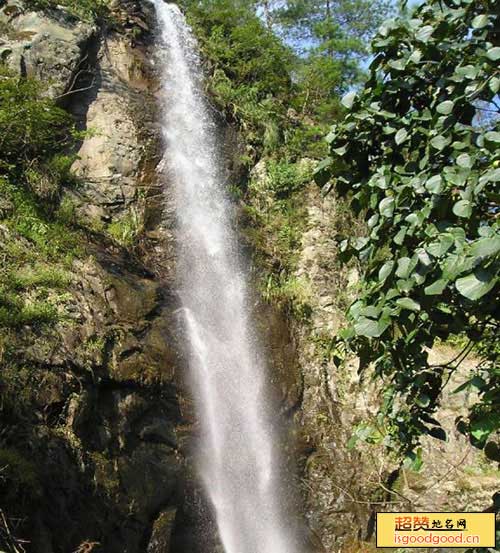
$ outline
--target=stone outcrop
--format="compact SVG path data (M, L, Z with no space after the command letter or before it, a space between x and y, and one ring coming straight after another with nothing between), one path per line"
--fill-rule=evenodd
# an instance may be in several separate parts
M47 95L53 98L58 98L73 88L79 73L86 65L89 43L96 30L92 25L77 20L68 13L62 10L55 11L52 18L41 12L27 11L22 2L9 1L0 11L0 21L4 31L0 40L0 60L22 75L35 77L47 83Z
M113 34L100 39L95 57L95 71L86 93L73 100L69 107L80 120L86 135L77 153L79 157L72 168L82 184L71 196L77 207L77 215L85 224L101 230L114 222L139 226L143 224L148 181L151 185L151 175L146 173L146 159L151 149L153 117L155 104L150 92L151 76L146 75L147 65L141 52L131 46L129 37L118 34ZM132 232L139 230L131 228Z

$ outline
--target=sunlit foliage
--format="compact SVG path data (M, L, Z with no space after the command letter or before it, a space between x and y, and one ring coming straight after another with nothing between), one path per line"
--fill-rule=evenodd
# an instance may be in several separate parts
M342 336L360 355L363 369L371 361L384 385L381 419L389 430L388 445L412 456L422 433L446 440L445 432L434 417L444 387L467 353L474 352L479 362L461 387L478 393L478 399L466 419L457 420L457 427L492 459L500 460L499 446L492 438L500 425L499 316L500 227L498 217L500 170L498 95L500 87L499 13L493 1L453 0L430 0L416 9L409 19L387 21L373 43L375 57L370 67L370 78L360 93L351 92L342 100L349 112L342 124L333 127L328 137L331 153L318 170L319 183L328 183L350 199L352 208L367 221L368 235L357 238L346 236L342 242L344 257L357 257L364 265L362 294L349 310L350 326ZM454 336L461 336L462 352L445 364L433 365L429 362L429 349L437 339L447 340Z

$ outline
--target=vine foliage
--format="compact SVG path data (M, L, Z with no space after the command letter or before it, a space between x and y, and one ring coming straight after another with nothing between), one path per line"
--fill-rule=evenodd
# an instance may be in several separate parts
M374 41L369 80L361 91L348 93L342 100L348 111L343 123L333 127L327 138L331 154L317 169L317 183L348 197L352 207L366 222L366 237L340 237L343 257L360 259L363 270L361 295L349 309L350 326L343 331L342 339L361 356L361 371L371 362L384 383L383 404L379 415L387 430L386 445L415 458L420 435L427 434L442 440L447 436L435 415L445 385L471 350L480 361L459 390L469 389L477 399L467 416L456 421L459 430L492 459L500 460L500 450L495 435L500 425L500 370L498 362L500 240L499 215L500 150L499 108L500 69L499 19L494 0L429 0L414 10L410 16L385 22ZM433 366L429 359L429 349L437 339L459 341L462 352L448 363Z

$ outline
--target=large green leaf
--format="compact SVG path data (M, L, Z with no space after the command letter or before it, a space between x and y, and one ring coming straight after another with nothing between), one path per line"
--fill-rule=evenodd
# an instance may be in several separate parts
M500 58L500 47L491 47L487 52L487 57L492 60L495 61L499 60Z
M404 309L414 311L419 311L421 308L419 303L410 298L401 298L396 301L396 305Z
M438 104L437 108L438 113L445 115L446 115L450 114L453 110L454 104L454 102L450 100L446 100Z
M408 135L408 131L406 129L402 128L403 129L398 130L395 136L395 141L397 145L401 144L403 142L407 139Z
M455 389L453 391L454 394L459 393L465 390L473 388L479 390L483 389L486 385L486 381L480 377L476 375L459 386Z
M424 291L426 295L438 295L442 294L443 290L446 288L448 281L444 279L439 279L432 284L426 287L425 287Z
M380 212L383 216L388 218L392 216L394 209L395 201L393 197L386 197L380 202L379 209Z
M451 233L444 233L438 236L438 240L429 244L426 248L427 253L435 257L440 257L447 253L454 243L455 239Z
M489 23L489 19L487 14L481 14L477 16L472 20L472 27L475 29L480 29L484 27Z
M488 131L490 132L486 132L484 136L485 136L486 139L493 142L500 143L500 132L492 131Z
M492 412L483 415L477 419L472 420L470 425L471 433L474 438L480 442L485 442L492 432L498 429L500 425L500 414L496 412Z
M393 239L396 244L401 245L403 242L408 230L406 227L402 227L394 237L394 239Z
M473 273L461 278L456 281L456 287L462 296L474 301L478 300L490 291L495 285L498 279L489 272L482 269L478 269Z
M459 275L472 269L474 265L474 259L470 257L465 257L464 255L450 254L446 257L443 269L443 277L452 280L456 279Z
M424 43L428 41L432 35L434 31L434 30L433 26L429 25L428 25L421 27L416 34L416 39L419 41L424 42Z
M484 448L484 452L487 458L498 463L500 463L500 447L498 443L494 441L491 441L487 442ZM498 541L498 537L497 535L497 539Z
M353 105L354 101L356 97L356 92L352 91L343 96L342 101L341 100L342 105L348 109L351 109Z
M390 320L375 320L364 317L360 317L356 323L355 321L354 328L357 335L372 338L376 338L380 337L390 324Z
M315 172L318 173L322 171L331 166L333 160L331 157L327 157L317 164L316 169L315 167Z
M392 270L394 266L394 261L390 261L386 262L381 268L379 272L378 277L380 282L384 282L392 271Z
M427 430L428 434L433 437L442 441L446 441L447 439L447 435L445 430L441 427L433 427Z
M398 266L396 271L396 275L401 278L405 279L409 277L412 271L415 267L418 261L417 259L407 257L403 257L398 260Z
M469 218L472 214L472 203L468 200L459 200L453 207L453 213L459 217L465 218Z
M470 254L471 255L479 257L486 257L491 256L497 254L500 250L500 235L494 235L496 236L483 238L475 242L471 245Z
M469 154L465 153L463 153L457 157L457 163L460 167L467 168L471 168L472 166L472 160Z
M431 144L434 148L438 150L442 150L450 143L450 139L443 136L443 135L439 135L431 139Z
M457 68L456 70L456 74L461 78L474 79L477 77L479 70L476 66L472 65L465 65L467 66L462 66Z
M440 175L434 175L426 182L425 187L428 190L434 194L440 194L443 188L443 183L442 178Z

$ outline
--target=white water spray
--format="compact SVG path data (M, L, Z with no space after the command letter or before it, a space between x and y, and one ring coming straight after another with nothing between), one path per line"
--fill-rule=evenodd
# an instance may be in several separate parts
M295 549L282 505L276 438L273 433L266 390L265 365L251 322L245 271L238 252L231 205L226 196L217 146L217 131L204 97L202 77L196 42L180 10L162 0L152 0L155 6L164 49L162 99L164 114L165 161L172 176L178 222L179 284L189 348L190 373L201 427L199 469L204 485L215 511L220 537L226 553L294 553Z

